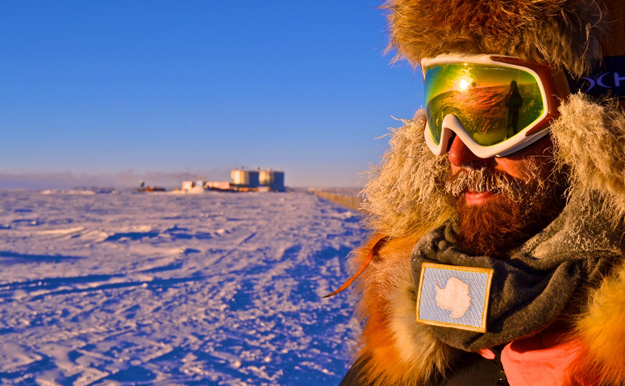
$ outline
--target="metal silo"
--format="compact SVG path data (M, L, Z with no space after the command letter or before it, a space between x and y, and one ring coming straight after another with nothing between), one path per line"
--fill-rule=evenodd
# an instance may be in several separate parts
M272 187L274 182L274 172L270 169L266 170L263 170L259 171L259 184L262 186L268 186Z
M271 189L275 191L285 191L285 173L282 171L272 171L271 174L272 172L273 181L271 185Z
M260 185L259 180L259 171L255 170L248 170L249 181L248 184L249 187L257 187Z
M231 171L231 176L233 185L245 186L249 186L250 182L250 178L249 171L240 169L236 169Z

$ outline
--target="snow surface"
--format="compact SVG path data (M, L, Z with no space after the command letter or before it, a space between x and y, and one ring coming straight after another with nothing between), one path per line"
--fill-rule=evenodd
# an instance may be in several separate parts
M208 193L200 195L144 194L83 194L79 191L15 192L0 192L0 382L6 384L75 385L102 384L337 385L347 369L359 326L353 315L354 299L345 292L325 301L321 296L334 290L348 277L344 268L347 253L365 238L358 214L307 193Z

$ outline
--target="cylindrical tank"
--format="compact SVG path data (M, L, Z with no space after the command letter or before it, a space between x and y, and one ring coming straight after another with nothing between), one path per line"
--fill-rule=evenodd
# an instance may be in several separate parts
M280 171L274 171L270 169L266 170L252 170L236 169L231 171L231 176L233 185L244 187L256 188L260 186L267 186L274 191L285 191L284 180L284 172Z
M270 169L266 170L263 170L259 171L259 182L261 186L272 186L274 182L274 172Z
M231 176L233 184L236 185L249 186L250 182L250 176L249 171L245 170L237 169L231 171Z
M255 170L249 170L237 169L231 171L231 175L232 181L234 185L249 187L259 187L259 172Z
M275 191L285 191L285 173L282 171L272 171L273 179L273 181L271 185L271 189Z
M249 186L252 187L257 187L260 185L259 182L259 171L253 170L249 170L248 172L247 170L249 177Z

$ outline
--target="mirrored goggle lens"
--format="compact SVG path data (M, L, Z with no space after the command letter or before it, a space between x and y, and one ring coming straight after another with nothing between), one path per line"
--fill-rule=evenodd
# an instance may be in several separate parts
M480 145L487 146L498 144L515 135L539 120L546 108L539 84L539 80L531 73L518 69L493 65L482 65L466 63L452 63L432 66L426 69L425 84L426 113L429 129L435 143L440 144L443 118L448 114L456 115L469 135Z

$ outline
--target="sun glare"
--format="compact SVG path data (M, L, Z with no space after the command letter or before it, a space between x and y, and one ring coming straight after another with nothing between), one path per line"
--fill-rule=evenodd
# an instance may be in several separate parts
M470 85L470 82L466 79L461 79L459 85L460 90L462 91L466 91Z

